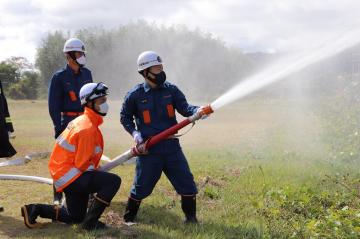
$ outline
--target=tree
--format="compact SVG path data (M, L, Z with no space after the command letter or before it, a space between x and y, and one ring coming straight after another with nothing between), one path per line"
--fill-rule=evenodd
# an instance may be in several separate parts
M27 59L23 57L12 57L0 63L0 80L3 82L4 90L9 97L13 99L35 99L38 97L39 87L39 73L35 70L33 64L29 63Z
M36 62L36 66L41 72L40 80L42 84L46 89L53 74L59 69L65 65L65 60L63 51L63 47L66 40L62 32L58 31L53 33L49 33L47 37L43 41L41 45L37 50Z
M2 61L4 62L0 62L0 79L4 88L4 91L7 92L10 86L19 82L20 78L20 72L18 67L10 62Z
M21 80L17 83L10 86L8 92L9 97L13 99L29 99L33 100L38 98L39 80L39 75L40 74L35 71L25 71L21 77Z
M19 69L21 71L34 71L35 69L33 64L28 61L25 57L12 56L4 61L5 63L13 65Z

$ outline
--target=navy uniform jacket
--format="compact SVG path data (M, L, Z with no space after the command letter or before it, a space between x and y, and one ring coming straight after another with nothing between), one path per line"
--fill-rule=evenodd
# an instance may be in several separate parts
M61 132L65 129L68 123L73 119L77 117L77 115L65 115L64 112L83 112L83 108L81 105L79 97L79 92L82 86L85 84L92 82L92 76L90 70L81 66L79 74L75 74L73 70L66 64L66 67L56 72L53 76L50 82L48 98L48 104L49 112L53 122L55 129L55 133Z
M120 114L120 120L126 131L132 134L133 130L138 130L141 134L144 140L161 132L178 123L177 122L175 112L175 110L183 116L188 117L192 115L197 111L198 107L188 104L188 103L183 93L174 85L166 81L160 88L153 89L146 83L139 84L127 93ZM161 142L153 147L148 151L151 153L169 153L177 151L180 147L179 140L176 138L172 138Z

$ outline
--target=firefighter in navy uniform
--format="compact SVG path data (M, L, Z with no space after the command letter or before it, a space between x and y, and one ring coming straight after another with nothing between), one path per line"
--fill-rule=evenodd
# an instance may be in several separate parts
M67 60L67 65L62 69L56 72L53 76L50 82L48 101L49 112L54 125L55 137L56 139L66 127L68 123L83 113L83 107L81 106L78 94L82 86L92 82L92 76L90 71L85 66L86 62L85 53L85 47L82 41L75 38L71 38L65 42L63 51Z
M138 72L144 77L145 82L134 87L126 96L120 113L121 123L127 132L133 136L135 142L139 144L151 137L176 124L175 110L185 117L191 116L202 108L188 104L184 94L174 85L166 81L166 76L163 70L162 60L157 53L150 51L145 51L138 58ZM124 216L124 221L130 224L134 222L139 207L142 200L151 194L163 171L181 198L182 209L186 217L185 222L196 223L196 199L197 189L194 179L180 145L178 138L173 137L159 143L137 158L134 182L131 190Z
M92 82L92 74L85 66L86 62L85 53L85 47L82 41L76 38L71 38L65 42L63 50L68 64L62 69L56 72L53 76L50 82L48 97L48 105L49 111L54 127L55 138L57 138L63 131L66 127L68 123L83 113L84 109L81 104L78 94L82 86ZM63 194L54 192L54 203L57 204L61 202Z
M17 153L9 141L9 135L14 132L14 130L9 113L7 101L4 94L2 84L0 80L0 158L6 157L5 158L11 157ZM0 212L4 210L0 205Z

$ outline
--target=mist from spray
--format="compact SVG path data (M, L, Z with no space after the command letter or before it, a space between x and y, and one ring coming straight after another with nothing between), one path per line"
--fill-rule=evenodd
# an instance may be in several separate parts
M336 40L330 41L330 43L299 54L293 54L283 57L281 60L277 61L266 68L262 71L245 79L214 101L211 104L212 109L216 110L239 99L243 98L275 82L286 79L286 77L324 59L334 56L339 53L358 44L360 41L360 31L355 32L344 34Z

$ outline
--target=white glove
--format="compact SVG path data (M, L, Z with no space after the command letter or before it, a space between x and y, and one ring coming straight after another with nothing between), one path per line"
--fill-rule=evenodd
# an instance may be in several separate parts
M148 154L148 151L147 151L145 143L141 143L143 144L138 144L136 147L137 150L140 155L144 155Z
M132 135L134 140L136 144L141 144L143 141L143 139L140 132L135 130L136 131L133 131Z
M201 111L206 107L202 106L201 107L200 106L196 112L197 113L201 112ZM202 116L200 119L203 120L207 118L209 116L205 114L203 115Z

